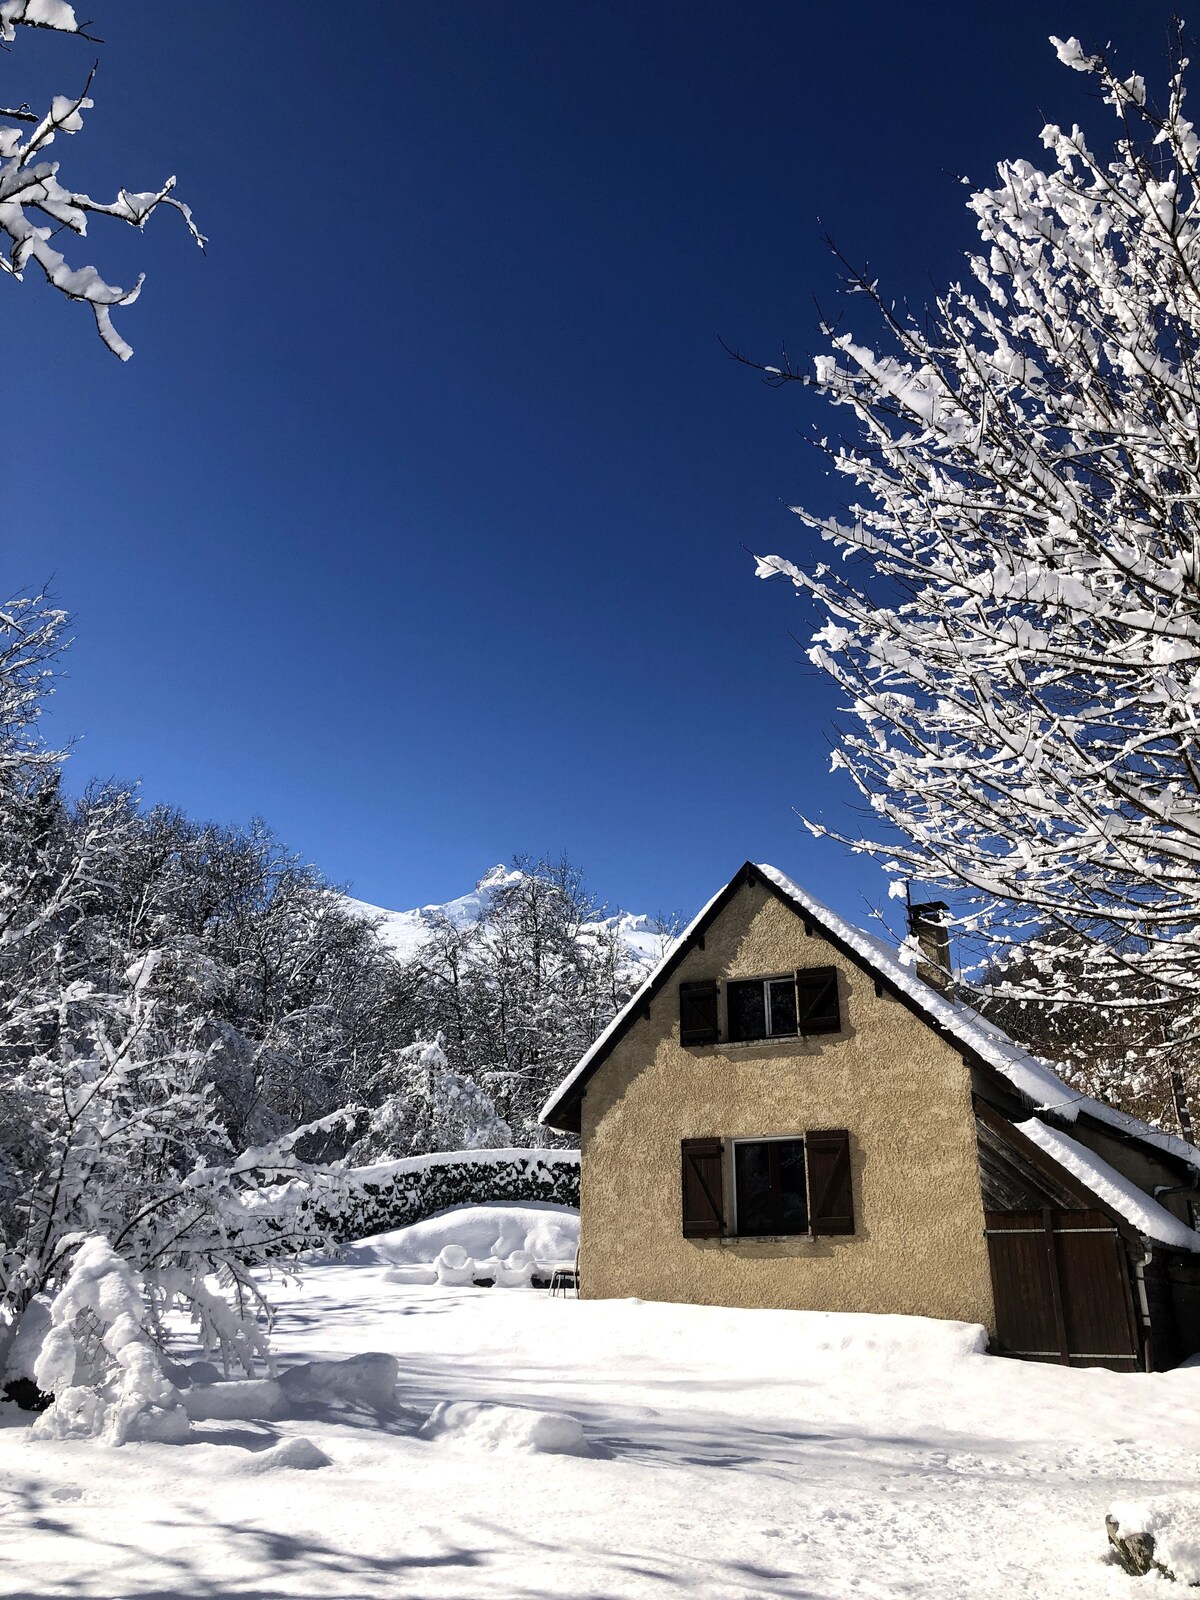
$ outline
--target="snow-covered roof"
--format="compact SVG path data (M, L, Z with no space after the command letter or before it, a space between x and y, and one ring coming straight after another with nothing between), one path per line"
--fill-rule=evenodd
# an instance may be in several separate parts
M1064 1082L1049 1063L1025 1050L999 1028L964 1003L939 992L921 977L911 959L882 939L850 924L811 896L782 873L767 864L759 864L758 871L800 908L838 937L893 986L913 1000L958 1041L1000 1072L1036 1110L1043 1110L1060 1120L1073 1123L1081 1113L1154 1145L1177 1158L1200 1167L1200 1151L1180 1137L1151 1127L1133 1116L1086 1095Z
M1027 1051L969 1006L935 989L920 976L911 955L839 916L772 865L747 863L742 871L756 871L802 914L859 958L865 966L906 999L933 1024L1004 1077L1035 1111L1045 1112L1056 1120L1072 1123L1082 1114L1200 1168L1200 1151L1180 1137L1153 1128L1134 1117L1081 1093L1064 1082L1048 1063ZM703 927L715 907L736 883L740 873L707 903L625 1006L544 1104L539 1119L547 1123L570 1100L615 1039L651 996L691 938Z
M574 1068L546 1100L539 1113L538 1123L546 1124L557 1108L571 1098L571 1091L582 1080L586 1080L592 1066L605 1052L610 1041L626 1026L627 1022L647 1000L659 980L681 949L704 921L710 911L725 892L724 887L702 909L652 969L645 980L580 1059Z
M1149 1239L1174 1248L1200 1253L1200 1235L1092 1151L1061 1131L1049 1127L1036 1117L1014 1126L1053 1160L1076 1177L1099 1198Z

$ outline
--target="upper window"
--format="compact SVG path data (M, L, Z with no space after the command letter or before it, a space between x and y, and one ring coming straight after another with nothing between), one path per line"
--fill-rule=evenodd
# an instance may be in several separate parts
M726 985L727 1039L733 1042L841 1031L841 1022L836 967L805 968L784 976L730 982Z
M796 986L794 976L732 982L727 985L728 1038L733 1042L797 1034Z

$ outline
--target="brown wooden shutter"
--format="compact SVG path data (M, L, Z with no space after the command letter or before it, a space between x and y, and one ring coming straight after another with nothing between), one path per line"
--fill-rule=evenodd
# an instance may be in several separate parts
M724 1196L722 1140L713 1138L682 1140L682 1230L685 1237L719 1237L724 1231Z
M801 1035L839 1032L841 1027L837 969L832 967L798 969L796 973L798 1030Z
M713 1044L718 1040L718 983L714 980L681 983L679 987L680 1017L680 1042L682 1046L691 1047Z
M814 1235L852 1234L855 1230L853 1208L849 1133L845 1130L817 1130L805 1134L811 1230Z

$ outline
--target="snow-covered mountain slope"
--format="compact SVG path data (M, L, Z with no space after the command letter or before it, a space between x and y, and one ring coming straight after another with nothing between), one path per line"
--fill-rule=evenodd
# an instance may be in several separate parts
M479 920L500 890L519 881L523 874L517 869L498 864L486 872L469 893L443 903L402 911L394 911L349 897L345 901L351 909L365 916L379 919L378 931L380 939L402 961L409 961L443 918L461 929ZM660 961L669 941L655 919L643 914L620 912L589 926L616 930L632 964L648 968Z

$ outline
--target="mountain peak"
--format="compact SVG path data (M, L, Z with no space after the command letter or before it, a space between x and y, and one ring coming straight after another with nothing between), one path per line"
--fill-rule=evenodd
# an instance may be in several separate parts
M476 884L476 891L505 887L520 881L523 876L519 869L510 868L501 862L486 871Z
M448 921L459 929L479 921L499 890L521 882L525 875L520 870L500 863L487 870L471 892L439 905L430 905L405 911L395 911L345 897L345 904L355 913L376 919L380 941L401 961L411 960L440 924ZM614 931L629 960L636 966L650 968L665 953L665 935L657 923L647 915L618 912L600 918L587 926Z

